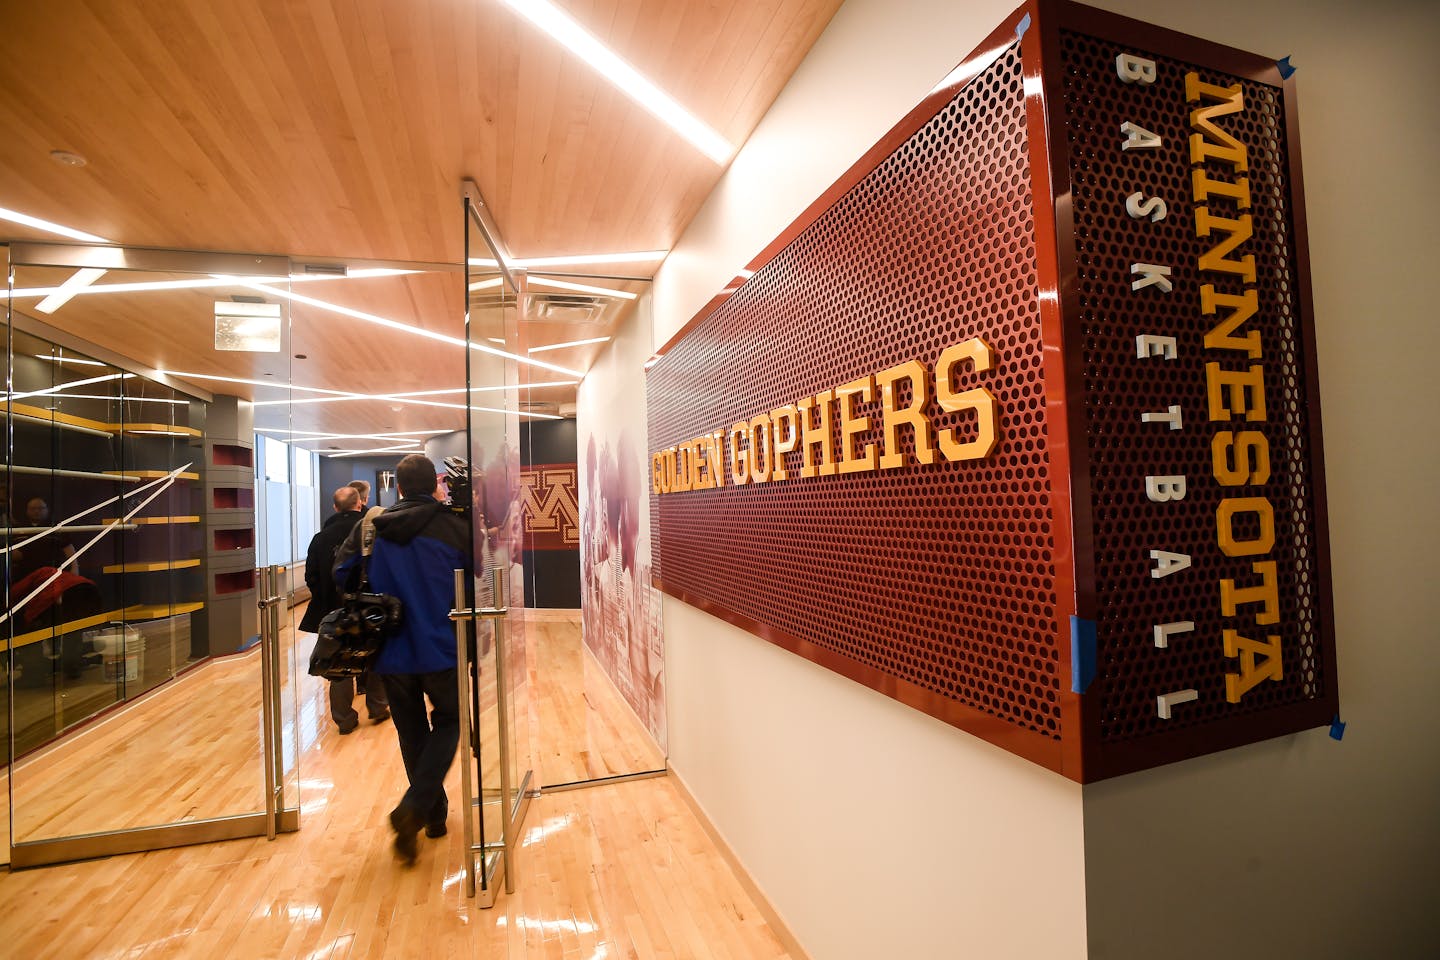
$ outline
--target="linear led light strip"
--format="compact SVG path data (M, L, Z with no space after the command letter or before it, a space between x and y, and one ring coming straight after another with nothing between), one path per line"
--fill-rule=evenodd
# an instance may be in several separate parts
M125 373L108 375L69 382L41 390L20 393L6 394L7 399L16 400L39 396L57 394L70 387L82 386L119 379L133 378L135 374Z
M52 313L80 291L104 275L105 271L91 268L82 268L73 274L42 301L36 309L47 314ZM86 242L103 243L111 242L104 238L5 208L0 208L0 218L61 236Z
M605 253L589 255L569 255L565 256L511 259L506 262L513 267L523 268L586 265L605 263L628 263L649 262L661 260L669 253L665 250L655 250L620 253ZM468 263L472 266L498 268L498 262L492 259L478 258L469 258Z
M477 393L516 389L520 390L552 387L575 386L579 381L571 380L518 384L513 387L506 385L492 385L467 388L462 387L437 390L408 392L378 395L356 394L281 400L252 401L252 406L264 406L288 404L292 405L305 404L339 402L357 400L401 400L412 397L453 394L458 393Z
M534 285L570 291L589 293L620 298L628 300L635 300L639 295L635 293L606 287L595 286L539 277L532 274L527 276L527 283Z
M636 102L664 122L717 163L724 164L734 154L734 147L714 130L691 114L675 100L657 87L567 15L545 0L502 0L505 4L540 28L599 72L603 77Z
M291 438L291 442L308 442L318 440L345 439L371 439L385 441L397 441L407 437L427 437L447 433L457 432L454 427L429 430L398 432L382 434L340 434L273 428L256 428L256 432L273 434Z
M482 412L489 412L503 414L516 413L520 415L544 419L563 419L558 416L524 411L517 411L425 400L403 395L367 395L327 389L303 386L296 384L287 385L275 382L168 370L160 370L161 374L185 379L217 381L325 394L339 398L392 401L401 403ZM251 405L285 403L290 401L261 401Z
M76 291L75 295L148 292L183 289L199 289L231 286L236 282L232 277L203 277L178 280L122 282L89 287ZM292 275L288 277L246 277L249 282L285 282L296 283L384 277L415 274L422 271L405 270L385 268L351 270L347 275ZM63 285L54 287L16 288L11 294L14 299L26 299L38 297L49 297L63 289Z
M611 337L598 337L568 342L546 345L537 347L529 348L528 353L534 353L609 342Z
M323 456L342 457L400 452L405 453L419 453L421 449L417 442L405 445L368 449L355 449L332 451L316 451Z
M462 339L430 331L387 318L331 303L259 283L251 283L238 278L233 278L238 285L312 306L356 319L445 343L463 347L467 346L473 350L545 369L578 379L583 379L584 373L556 365L511 353L477 342L467 343Z
M166 398L154 398L127 396L113 396L78 394L72 394L66 393L61 396L73 399L85 399L139 403L144 402L177 405L187 405L192 401Z
M35 355L35 357L44 361L60 364L72 363L78 365L104 367L108 365L99 361L84 359L65 357L58 357L42 355Z

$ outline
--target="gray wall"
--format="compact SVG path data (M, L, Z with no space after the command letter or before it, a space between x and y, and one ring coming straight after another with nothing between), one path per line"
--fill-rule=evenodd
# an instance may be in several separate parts
M333 510L331 496L336 489L354 480L367 480L371 485L371 505L391 506L396 502L398 494L393 488L382 496L377 483L377 472L383 470L393 471L400 458L399 454L370 457L320 457L319 492L322 522Z

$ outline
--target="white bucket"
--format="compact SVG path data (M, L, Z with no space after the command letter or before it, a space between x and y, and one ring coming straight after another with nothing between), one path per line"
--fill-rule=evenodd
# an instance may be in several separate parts
M102 678L108 682L133 682L138 680L143 667L145 640L138 628L127 624L109 626L86 636L102 656Z

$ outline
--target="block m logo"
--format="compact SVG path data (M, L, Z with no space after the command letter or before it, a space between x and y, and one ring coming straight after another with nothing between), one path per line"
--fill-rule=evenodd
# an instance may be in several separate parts
M520 495L523 532L532 539L533 549L577 549L579 544L577 469L575 465L544 465L522 470L520 477Z

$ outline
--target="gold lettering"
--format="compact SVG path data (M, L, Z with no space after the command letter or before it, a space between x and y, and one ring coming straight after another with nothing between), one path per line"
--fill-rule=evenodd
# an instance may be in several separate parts
M1251 329L1242 337L1234 336L1234 331L1251 318L1258 310L1257 295L1255 289L1248 289L1239 295L1217 293L1212 285L1206 284L1201 286L1201 309L1205 315L1214 315L1219 307L1234 310L1204 335L1204 346L1208 349L1221 349L1244 350L1252 360L1262 356L1260 331Z
M696 466L694 460L694 449L689 443L677 447L677 486L679 491L686 492L696 488Z
M915 460L924 465L931 465L935 458L933 428L923 411L930 398L929 372L918 360L912 360L876 374L874 378L879 389L882 409L882 446L884 450L877 463L880 469L894 469L904 465L905 457L900 440L900 426L908 424L913 432ZM912 396L910 404L903 408L897 406L898 392L895 384L902 379L909 382Z
M1253 556L1268 553L1274 546L1275 527L1272 506L1266 497L1246 497L1242 498L1228 498L1220 502L1216 516L1218 543L1222 552L1229 557ZM1260 530L1257 539L1243 541L1237 539L1234 529L1235 515L1244 513L1256 514L1259 520Z
M657 453L652 456L652 494L657 495L667 492L663 487L663 478L664 472L663 457L663 453Z
M708 444L705 438L696 438L688 444L695 466L694 489L708 489L711 485L710 477L711 473L710 464L708 458Z
M796 425L797 411L795 405L787 405L771 411L770 415L773 428L773 439L772 448L774 463L773 480L782 481L789 477L785 465L785 454L794 450L798 441L798 434Z
M1190 103L1204 99L1213 101L1212 105L1199 107L1191 111L1189 121L1191 127L1198 132L1191 135L1189 143L1191 164L1198 164L1212 158L1231 164L1237 172L1247 171L1246 147L1212 122L1214 118L1240 112L1244 109L1242 86L1238 83L1228 87L1221 87L1200 81L1196 73L1192 72L1185 75L1186 100Z
M800 414L802 433L802 477L829 476L837 473L833 456L830 405L834 398L834 391L830 390L799 401L796 405ZM821 452L818 460L814 455L817 446ZM816 412L816 418L811 418L812 407Z
M717 431L705 437L712 468L712 487L717 488L724 486L725 480L723 431Z
M1244 413L1248 421L1258 422L1266 420L1266 409L1263 386L1263 366L1251 365L1247 371L1223 370L1217 362L1206 363L1207 391L1209 406L1209 420L1214 421L1229 420L1235 415Z
M1233 579L1222 579L1220 587L1222 612L1224 616L1235 617L1239 606L1257 603L1262 604L1262 610L1254 615L1257 624L1266 625L1279 623L1277 562L1273 561L1252 562L1252 571L1261 577L1261 582L1256 586L1237 588Z
M982 339L974 338L948 348L942 353L935 367L935 390L939 405L946 412L975 410L978 429L975 438L964 442L956 441L954 429L938 431L937 442L941 453L950 461L981 459L990 454L998 441L998 417L995 399L988 389L981 387L955 394L953 380L955 367L968 360L977 373L991 370L993 360L991 348Z
M756 484L769 481L772 467L771 436L771 422L768 414L760 414L749 421L749 438L751 453L751 478Z
M838 402L840 431L840 453L838 472L843 474L872 471L876 468L877 452L874 444L867 444L862 453L855 453L855 441L859 434L869 429L871 419L867 416L856 416L854 407L857 397L864 402L868 402L873 398L874 377L869 375L837 388L836 393Z
M1222 634L1225 657L1240 659L1240 674L1226 673L1225 680L1227 702L1239 703L1245 694L1263 680L1278 681L1282 679L1282 655L1279 635L1270 635L1262 642L1246 638L1234 630L1226 629Z
M1242 177L1233 182L1211 179L1203 168L1196 167L1192 171L1192 194L1196 203L1206 203L1212 195L1229 198L1241 209L1249 209L1251 201L1248 178Z
M1215 477L1222 486L1238 486L1246 484L1264 484L1270 477L1270 464L1267 437L1259 431L1223 431L1216 434L1212 440L1212 466Z
M750 479L749 457L750 459L748 421L739 421L732 425L729 434L731 480L733 485L740 486L747 484ZM746 448L740 448L740 441L742 437L746 440Z
M1225 258L1252 236L1252 217L1247 213L1236 219L1212 216L1206 206L1196 206L1195 211L1196 234L1200 237L1209 237L1215 228L1229 235L1199 257L1199 269L1203 271L1221 272L1239 275L1245 283L1254 283L1256 279L1256 269L1254 255L1247 254L1236 261Z

